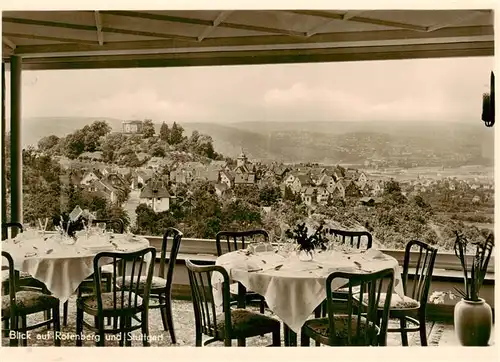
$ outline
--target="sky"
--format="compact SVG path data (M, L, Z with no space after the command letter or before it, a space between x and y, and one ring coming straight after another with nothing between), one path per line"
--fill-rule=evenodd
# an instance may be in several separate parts
M22 77L22 117L104 117L122 119L151 119L155 122L206 122L229 123L243 121L354 121L366 120L415 121L446 121L477 122L481 114L482 94L489 91L489 76L493 66L493 57L476 57L472 58L453 58L276 65L131 69L24 71Z

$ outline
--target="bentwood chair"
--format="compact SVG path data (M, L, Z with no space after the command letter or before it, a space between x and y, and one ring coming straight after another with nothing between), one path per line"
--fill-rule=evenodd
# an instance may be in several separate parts
M272 333L272 346L280 346L280 321L276 319L245 309L231 309L230 301L229 278L227 271L222 266L208 265L197 265L188 260L185 261L188 272L192 294L192 299L195 317L195 343L197 347L205 346L216 341L223 341L225 346L232 346L232 340L236 339L238 346L246 346L246 338ZM223 277L223 281L221 286L223 298L223 303L222 310L219 314L215 305L211 279L213 273L220 273ZM205 335L212 337L203 343L202 338Z
M171 337L172 343L176 343L175 329L174 329L172 309L171 295L174 271L181 242L183 236L182 232L174 228L167 228L164 234L162 243L161 252L160 263L158 271L158 276L154 275L152 279L151 292L149 298L157 300L158 304L150 304L148 309L160 309L164 330L169 332ZM128 289L130 284L130 279L126 278L124 286L118 279L118 287ZM170 239L172 243L169 255L167 257L167 245ZM140 281L139 288L146 283L146 278L142 277Z
M388 332L401 332L402 346L408 346L407 332L419 332L421 342L421 346L427 346L426 315L426 309L435 261L437 254L437 249L423 242L416 240L412 240L406 245L402 279L405 296L402 300L398 295L393 294L391 301L390 313L390 317L399 319L400 324L400 328L388 328ZM411 326L407 325L410 322Z
M123 234L125 229L123 220L116 218L109 219L92 219L92 225L94 225L102 223L106 224L106 229L111 230L116 233ZM101 275L105 281L105 290L109 292L111 289L111 285L113 266L111 265L106 265L101 268ZM67 327L68 307L68 300L63 305L63 325ZM82 284L87 284L93 285L93 275L83 281ZM109 319L108 324L111 323Z
M386 345L387 329L388 325L390 302L394 281L394 271L391 267L377 272L366 274L360 274L340 272L332 272L326 280L326 293L327 317L311 319L305 322L301 331L301 346L309 346L311 338L318 343L333 346L371 346ZM347 282L347 311L340 311L335 309L331 283L339 279ZM383 303L383 308L380 313L379 308L382 295L387 295ZM365 303L358 303L361 299Z
M324 233L326 236L338 243L349 246L354 249L367 250L372 247L372 235L366 231L356 231L328 228L324 228ZM344 287L332 293L337 302L345 302L347 299L347 291ZM315 311L315 317L326 316L326 306L323 302Z
M249 245L253 243L270 243L270 238L268 232L262 229L252 229L254 230L238 231L221 231L216 234L216 244L218 256L220 256L228 252L244 249ZM237 304L239 308L244 308L247 301L248 302L257 301L259 304L260 313L264 314L266 305L264 297L256 293L250 291L246 291L242 284L238 282L238 292L234 291L230 291L233 296L237 294L238 298Z
M8 295L2 295L1 319L4 323L5 332L10 338L9 346L18 346L20 340L23 347L27 345L27 333L32 330L47 326L53 323L54 339L55 346L60 346L61 342L60 337L59 306L59 299L44 293L46 290L39 288L19 285L19 272L14 270L14 262L12 257L8 252L2 251L2 258L7 260L7 264L9 272L8 284L9 282ZM27 316L32 314L43 312L46 318L41 322L30 326L27 325ZM48 314L50 310L52 313L52 317Z
M104 346L105 334L115 335L120 334L120 346L131 346L132 337L131 332L135 330L141 329L143 346L149 346L149 337L148 314L149 297L154 269L156 250L152 247L128 253L112 252L101 252L96 255L93 262L94 268L94 294L88 295L82 295L79 288L77 302L77 316L76 331L77 335L82 335L85 327L96 333L96 346ZM115 288L109 292L102 292L101 265L112 261L114 271L112 275L113 286L119 283L123 283L128 277L130 281L128 290ZM103 322L106 317L119 321L119 327L115 324L107 329ZM85 312L94 317L95 326L83 320ZM82 339L78 338L76 342L77 347L82 345ZM144 283L142 278L146 274Z

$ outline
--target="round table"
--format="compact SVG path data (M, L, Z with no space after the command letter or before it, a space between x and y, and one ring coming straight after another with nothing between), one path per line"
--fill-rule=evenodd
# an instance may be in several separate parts
M44 283L49 291L63 303L68 300L82 282L94 273L93 259L100 252L106 251L129 252L140 250L149 246L149 242L146 238L125 234L96 234L88 236L84 235L79 236L76 241L64 238L57 234L48 234L42 235L36 232L26 232L18 234L15 238L2 241L2 250L10 253L14 261L14 269L28 273L36 279Z
M325 281L329 274L336 271L360 273L373 272L388 268L393 268L395 272L395 291L402 299L404 296L400 268L396 259L373 248L365 252L354 251L350 253L333 251L328 251L316 254L312 261L301 261L295 253L286 255L275 252L250 253L246 250L240 250L222 255L216 261L216 265L222 266L227 270L232 282L239 282L247 289L264 296L269 307L293 332L299 332L303 324L326 297ZM222 292L221 287L222 277L219 272L212 275L212 283L214 287L214 302L218 305L222 305ZM333 285L333 290L340 288L346 284L341 280L337 280L338 285Z

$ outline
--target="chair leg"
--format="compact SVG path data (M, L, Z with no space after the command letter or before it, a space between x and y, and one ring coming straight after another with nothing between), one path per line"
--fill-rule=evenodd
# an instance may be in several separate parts
M276 346L280 347L281 345L281 333L280 329L278 329L272 332L272 346Z
M18 323L17 317L15 317L15 319L10 321L11 330L15 331L16 333L15 338L9 338L9 346L13 347L18 346L19 346L19 340L17 331ZM7 333L7 337L10 337L8 331ZM9 320L5 320L8 322L9 322Z
M96 346L100 346L104 347L105 346L105 342L104 323L104 317L100 316L96 318L98 333L98 337L96 340Z
M48 320L52 318L52 314L50 309L46 311L44 311L44 313L45 319ZM50 331L51 327L51 323L48 323L47 326L47 331Z
M126 336L125 327L125 318L123 317L115 317L113 318L115 325L117 322L118 318L119 318L120 323L120 335L119 346L122 347L124 346ZM116 329L116 327L113 328Z
M9 336L9 319L5 319L3 322L3 328L4 332L3 334L5 338L8 338Z
M265 313L265 301L264 297L261 297L260 300L260 313L263 314Z
M130 317L126 317L126 328L128 332L127 332L125 341L125 345L128 346L132 346L132 341L130 333L129 333L131 328L132 322L132 318Z
M54 342L55 346L61 346L60 329L60 316L59 303L56 308L53 308L53 314L54 334Z
M26 347L27 345L27 336L26 332L27 328L27 317L28 316L24 315L22 316L21 317L21 327L23 334L22 342L22 346Z
M168 327L169 332L171 337L172 344L176 344L176 338L173 320L173 316L171 303L171 299L172 298L168 297L165 300L165 307L164 307L166 314L166 319Z
M421 315L419 319L419 331L421 343L421 346L428 346L427 335L425 319L425 315Z
M239 338L238 337L237 342L238 347L245 347L246 345L246 339L244 338Z
M145 312L143 312L142 315L142 322L141 320L142 326L141 328L143 340L143 346L148 347L150 346L149 339L148 341L149 333L148 314Z
M301 331L301 346L310 346L310 339L308 335L303 331Z
M401 319L400 317L401 338L403 347L404 346L408 346L408 338L406 328L406 320L403 316Z
M83 323L84 313L83 309L79 308L77 304L76 323L76 332L77 336L76 341L76 346L78 347L82 346L83 328Z
M65 301L63 305L63 326L67 326L68 310L68 301Z
M106 292L111 292L112 280L112 276L108 274L106 276L105 284ZM112 318L111 317L107 317L107 324L108 326L111 325Z
M201 328L196 322L195 331L195 346L198 347L202 347L202 335Z

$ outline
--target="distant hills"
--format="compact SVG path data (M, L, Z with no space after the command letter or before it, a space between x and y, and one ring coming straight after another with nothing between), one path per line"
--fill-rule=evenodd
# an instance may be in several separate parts
M491 166L493 163L494 129L486 128L480 120L472 124L441 122L390 122L374 121L352 122L323 122L305 121L303 122L246 122L226 124L208 123L188 123L182 124L188 137L194 129L213 138L216 151L226 156L234 157L243 150L252 159L292 162L347 163L361 163L367 160L391 160L395 162L441 162L445 165L456 164L483 164ZM121 130L122 120L108 118L56 117L52 118L28 118L23 121L23 145L36 144L40 138L52 134L62 137L96 120L106 120L115 132ZM161 124L156 124L158 133Z

